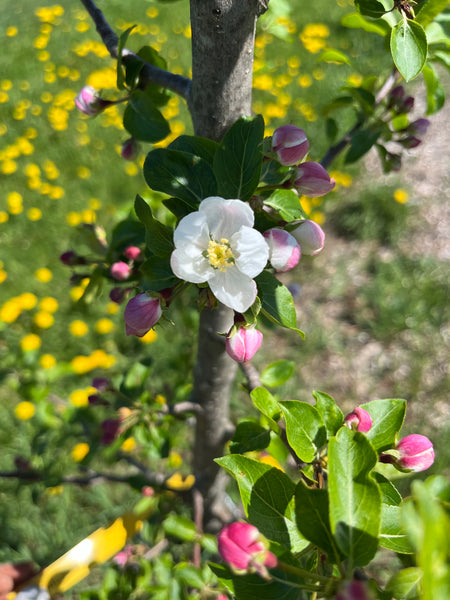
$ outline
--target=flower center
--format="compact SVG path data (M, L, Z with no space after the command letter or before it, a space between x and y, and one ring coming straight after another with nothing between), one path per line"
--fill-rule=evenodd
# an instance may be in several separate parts
M223 238L218 242L210 239L206 252L206 256L208 259L210 265L215 269L225 272L228 268L234 264L234 258L228 239Z

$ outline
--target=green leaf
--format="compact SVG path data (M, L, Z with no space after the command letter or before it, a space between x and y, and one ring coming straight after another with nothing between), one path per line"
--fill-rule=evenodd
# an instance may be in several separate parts
M382 504L381 511L381 525L379 541L379 545L384 548L403 554L412 554L413 550L402 523L402 510L400 506L395 506L384 504Z
M262 301L262 306L261 310L266 317L273 322L287 328L295 331L304 338L304 333L297 328L295 307L292 295L288 289L273 275L269 271L264 271L255 278L258 287L259 295Z
M381 20L376 23L366 20L361 14L357 13L350 13L343 16L341 20L341 25L348 28L361 29L367 32L371 32L375 33L384 37L388 31L390 33L390 27L385 21Z
M381 400L375 400L360 406L369 413L372 419L372 428L365 434L378 452L391 448L395 445L396 436L402 426L406 410L406 401L401 399L385 399Z
M153 189L175 197L181 200L191 208L190 212L197 210L199 204L204 198L217 195L217 184L210 165L204 160L194 155L181 151L161 148L149 152L144 162L144 176L148 185Z
M268 390L262 387L258 387L253 390L250 394L253 403L258 410L265 416L270 419L275 421L279 420L281 412L279 404Z
M163 523L164 530L167 534L182 540L184 541L193 542L199 537L195 524L190 520L184 517L170 513Z
M270 430L263 427L255 421L250 419L240 420L237 426L236 430L230 443L230 452L233 454L241 454L247 452L261 450L267 448L270 442Z
M178 220L182 218L194 210L191 204L181 199L177 198L169 198L162 201L165 207L177 217Z
M248 309L243 314L245 320L248 325L256 325L258 315L259 315L261 308L261 302L260 300L257 296L256 299L252 306Z
M351 61L349 57L343 52L335 49L330 48L323 51L319 57L319 61L323 62L341 64L346 64L351 65Z
M160 291L175 285L180 281L174 275L171 269L168 256L152 256L141 265L141 271L143 275L141 284L144 291Z
M395 506L399 506L402 501L402 497L390 480L380 473L374 472L374 477L380 489L382 496L382 503L388 505Z
M416 77L424 67L427 56L427 40L425 32L422 26L417 22L404 18L392 29L390 42L392 55L395 65L407 82Z
M168 148L171 149L190 153L203 159L212 166L215 154L218 147L218 143L208 139L196 136L182 135L169 144Z
M244 116L237 120L225 135L214 157L214 172L218 185L218 194L224 198L239 199L247 201L251 198L259 182L263 158L262 151L262 145L264 133L264 120L260 114L252 118Z
M427 109L426 114L428 115L433 114L441 109L445 102L445 91L440 82L439 75L431 64L426 64L423 70L423 75L426 87L427 103Z
M279 402L286 422L286 433L288 442L300 459L308 464L313 461L318 451L326 442L326 430L323 420L316 408L307 403L293 400Z
M141 222L135 219L125 219L117 224L112 233L111 240L109 247L109 253L114 252L121 253L127 246L134 245L138 246L144 243L145 239L145 228Z
M371 115L373 112L375 104L375 96L370 92L363 87L347 86L343 86L342 91L348 92L356 101L360 106L363 111L366 115Z
M295 506L294 497L295 485L287 475L280 470L270 466L239 455L232 455L216 459L217 463L224 468L234 477L238 484L244 509L250 523L257 527L268 539L279 543L293 552L299 552L309 544L298 532L295 521Z
M146 244L153 254L160 256L167 256L174 250L173 237L173 232L171 228L154 219L151 209L142 197L137 194L134 206L136 214L146 228Z
M206 584L201 569L185 563L179 563L174 566L173 574L176 578L181 580L184 584L191 587L195 589L204 589Z
M382 3L381 3L376 0L355 0L355 5L359 12L363 15L368 16L374 18L380 18L386 11L386 10Z
M327 490L309 488L302 481L298 483L295 494L297 526L304 537L327 554L328 559L331 563L339 561L339 552L332 534L329 519L329 503Z
M348 557L349 571L358 566L364 566L373 558L377 550L381 516L381 493L371 473L377 462L378 456L365 434L342 427L336 436L330 440L328 450L328 474L330 513L330 522L334 536L341 551Z
M335 435L343 423L344 417L342 412L332 397L325 393L318 391L313 391L312 394L316 401L315 407L321 416L325 425L327 433L327 437L329 438Z
M261 374L261 382L264 386L271 387L275 387L281 385L291 378L294 374L295 364L293 361L285 360L280 360L272 363L265 368Z
M350 147L345 157L344 164L352 164L358 160L371 149L376 142L380 134L379 130L374 131L366 129L367 130L360 130L352 135Z
M421 5L416 12L416 17L415 22L419 23L424 28L434 21L434 19L448 7L449 0L429 0Z
M135 139L147 142L155 143L165 138L170 132L170 128L168 123L159 110L156 108L146 92L139 90L135 90L132 94L124 113L123 122L125 128Z
M386 585L385 591L387 592L393 597L404 600L419 600L419 594L418 587L421 581L423 574L421 569L416 567L411 567L402 570L394 574Z
M279 189L272 193L270 197L264 200L264 204L271 207L278 212L282 219L288 222L294 221L300 219L305 218L305 215L301 207L298 195L291 190Z
M128 38L131 32L137 25L133 25L126 30L120 35L118 43L117 73L117 85L118 89L124 89L125 87L124 82L125 78L124 77L124 73L122 63L122 52Z

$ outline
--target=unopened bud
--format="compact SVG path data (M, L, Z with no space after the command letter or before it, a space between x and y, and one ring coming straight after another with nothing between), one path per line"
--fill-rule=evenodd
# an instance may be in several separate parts
M129 246L124 250L124 254L127 259L132 260L136 260L140 258L142 253L140 248L139 248L135 246Z
M97 115L113 102L102 99L98 97L98 92L91 86L87 85L82 88L75 100L75 105L80 112L89 116L95 116Z
M407 149L411 149L417 147L423 142L418 138L412 135L405 138L397 140L397 142L405 148Z
M138 157L140 149L140 145L135 138L131 137L125 141L122 145L121 150L121 156L126 160L133 161Z
M152 297L142 293L129 300L124 312L124 317L126 328L126 335L135 335L142 338L158 321L162 314L162 310L159 298Z
M277 272L285 272L290 270L297 265L301 257L301 249L296 239L286 231L278 228L274 228L266 231L263 235L266 240L269 247L269 262Z
M233 334L229 334L226 339L226 352L231 358L237 362L242 363L249 361L256 353L260 347L263 339L263 335L260 331L253 327L248 327L242 326Z
M263 576L267 575L267 567L271 568L277 566L277 559L275 555L267 549L267 543L256 527L244 522L235 522L224 527L221 531L218 537L218 545L219 553L232 570L238 573L246 573L256 572Z
M70 250L65 252L60 255L60 260L64 265L69 266L84 265L86 264L86 260L84 257L77 255L74 251Z
M426 470L433 464L435 456L432 442L425 436L418 434L411 434L400 440L395 449L398 453L398 457L394 465L401 470L411 472L418 472Z
M324 167L318 163L312 161L308 161L299 165L296 169L293 182L293 186L297 189L298 193L311 197L315 197L322 196L330 192L335 186L335 180L331 179Z
M129 265L122 261L118 261L120 262L113 263L110 269L110 273L112 277L118 281L125 281L130 277L131 273L131 269Z
M285 166L292 166L302 161L305 157L309 149L309 142L305 132L301 129L293 125L287 124L276 129L272 137L272 150L276 155L278 162Z
M302 254L314 256L322 251L325 241L325 235L321 227L313 221L309 220L304 220L299 222L296 228L290 232L300 245Z
M365 410L360 407L356 407L354 410L345 417L345 422L349 428L357 431L364 432L368 432L371 428L372 424L372 420L370 414Z
M408 125L405 131L412 135L424 135L427 131L430 124L429 120L425 118L419 118Z

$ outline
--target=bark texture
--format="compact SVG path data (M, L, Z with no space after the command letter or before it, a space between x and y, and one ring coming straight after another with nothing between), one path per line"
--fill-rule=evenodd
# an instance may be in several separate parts
M192 56L192 85L189 105L196 135L220 141L227 130L240 116L251 114L252 75L256 18L268 7L264 0L191 0ZM217 310L203 310L200 320L197 363L194 372L194 398L204 409L197 419L194 454L194 469L197 485L204 498L204 528L210 531L217 530L229 517L224 500L225 480L224 474L214 462L214 458L222 456L224 443L230 437L229 406L231 388L236 372L236 365L225 352L224 338L218 336L216 332L227 332L233 321L233 311L220 305Z

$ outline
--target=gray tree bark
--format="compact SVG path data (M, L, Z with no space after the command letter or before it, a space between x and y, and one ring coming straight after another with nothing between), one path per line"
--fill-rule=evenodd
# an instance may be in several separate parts
M220 141L227 130L240 116L251 115L252 75L256 19L266 10L268 0L191 0L192 56L192 85L189 105L196 135ZM204 527L210 531L216 530L230 517L224 504L225 488L225 476L214 462L214 458L222 456L224 444L230 435L229 408L231 388L236 372L236 364L227 356L223 337L218 337L217 332L227 332L233 323L233 311L223 306L215 310L203 309L200 318L197 361L194 373L194 398L203 408L202 414L198 416L195 435L194 460L194 472L198 488L204 499Z

